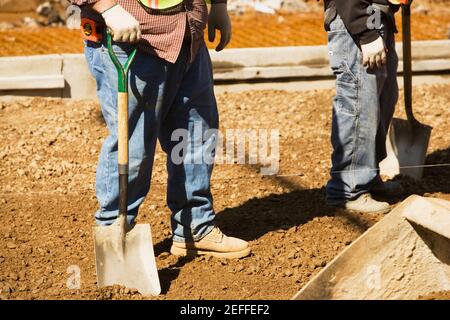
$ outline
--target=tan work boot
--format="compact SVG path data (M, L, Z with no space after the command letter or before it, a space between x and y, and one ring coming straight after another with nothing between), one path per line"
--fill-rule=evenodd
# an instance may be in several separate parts
M331 206L341 208L352 211L360 213L373 214L383 214L387 213L391 211L391 207L388 202L383 202L377 201L373 199L370 193L366 193L359 196L356 200L338 201L330 201L327 203Z
M170 252L175 255L181 256L192 255L209 255L221 258L241 258L249 255L251 251L247 242L238 238L228 237L222 233L218 227L214 227L211 232L201 239L197 241L187 243L174 241L173 242Z

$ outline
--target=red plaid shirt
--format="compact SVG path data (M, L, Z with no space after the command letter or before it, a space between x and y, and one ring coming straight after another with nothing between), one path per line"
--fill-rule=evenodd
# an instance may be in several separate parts
M160 13L147 10L136 0L118 0L119 4L139 21L142 33L142 39L139 45L140 49L155 55L172 63L176 62L186 35L190 33L191 37L191 59L193 59L204 39L204 30L206 27L208 16L207 8L204 0L185 0L183 4L173 9ZM103 23L102 16L97 13L93 12L89 5L94 4L100 0L70 0L72 4L80 6L82 10L82 16L90 18ZM226 3L228 0L212 0L211 3Z

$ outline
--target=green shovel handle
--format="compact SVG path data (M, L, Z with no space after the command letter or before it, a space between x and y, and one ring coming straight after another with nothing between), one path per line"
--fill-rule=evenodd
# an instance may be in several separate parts
M118 76L118 86L117 109L118 113L117 117L118 121L118 161L119 183L119 215L118 219L119 225L122 231L122 241L125 234L127 226L126 218L127 216L128 192L129 150L129 127L128 123L129 119L128 110L128 76L130 67L137 53L136 47L132 52L123 66L112 49L112 38L110 33L108 31L107 38L107 44L108 52L112 61L116 68Z
M116 68L118 75L118 91L123 93L128 92L128 77L129 69L131 65L135 58L137 52L137 48L134 49L129 56L125 64L123 66L114 52L112 45L112 36L108 31L107 36L107 46L109 55L112 61Z

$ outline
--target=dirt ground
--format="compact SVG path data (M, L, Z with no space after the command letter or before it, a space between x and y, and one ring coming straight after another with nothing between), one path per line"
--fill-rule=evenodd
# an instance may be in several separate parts
M289 299L342 250L382 217L351 214L345 211L326 208L324 200L324 186L328 177L331 147L329 142L332 90L322 91L298 92L265 91L218 95L222 128L249 128L280 129L280 177L261 177L257 166L233 165L217 165L213 177L213 191L218 224L226 233L249 241L254 253L248 258L227 261L215 258L177 258L169 254L171 234L169 222L170 213L165 204L165 155L158 151L154 168L151 192L142 207L138 222L151 224L163 294L155 299ZM143 299L134 291L117 287L98 290L96 284L92 236L93 214L97 207L94 189L97 156L106 132L96 102L41 98L3 99L0 105L0 161L0 295L1 299ZM450 86L435 85L414 88L414 100L418 119L434 127L426 164L450 164ZM433 167L425 169L425 177L420 183L400 178L406 189L406 196L413 193L450 200L450 167ZM76 290L67 287L74 265L81 271L81 288ZM293 173L301 173L295 177L281 177ZM405 117L399 109L398 116Z
M319 11L306 13L282 13L275 15L271 15L252 12L248 12L242 15L232 15L233 29L233 36L229 48L263 47L282 46L318 45L326 44L327 36L323 26L323 13ZM0 52L0 56L11 56L45 54L81 53L83 49L79 30L71 30L60 27L36 28L23 28L0 30ZM450 24L450 10L442 8L431 6L428 12L415 12L412 17L412 40L427 40L448 39ZM12 22L28 14L0 14L0 21ZM214 43L207 42L209 48L213 48L217 45L218 40ZM401 18L398 19L398 26L401 31ZM401 41L401 34L397 34L397 40Z

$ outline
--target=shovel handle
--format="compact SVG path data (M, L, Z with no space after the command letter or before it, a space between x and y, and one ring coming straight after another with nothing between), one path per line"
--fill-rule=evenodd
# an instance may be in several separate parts
M118 76L118 95L117 99L118 119L118 161L119 183L119 219L124 221L127 215L128 191L129 152L129 147L128 136L129 132L128 125L128 76L130 67L137 53L137 48L132 51L124 65L122 65L114 52L112 45L112 38L110 33L108 31L107 38L107 42L108 52L111 59L116 68Z
M404 91L405 109L408 120L411 126L417 122L414 116L412 106L412 65L411 42L411 22L410 24L411 9L410 11L411 4L402 5L402 28L403 50L403 69Z

